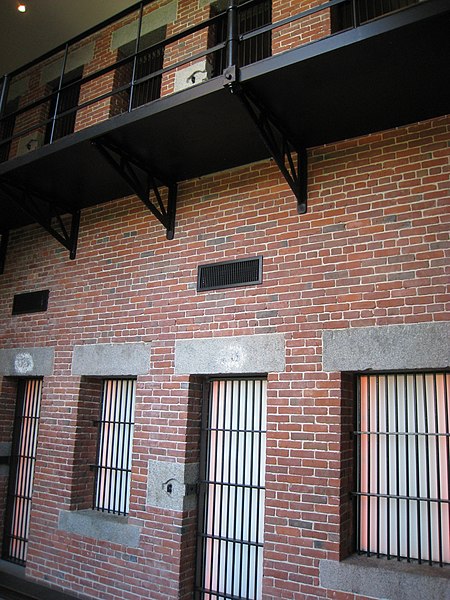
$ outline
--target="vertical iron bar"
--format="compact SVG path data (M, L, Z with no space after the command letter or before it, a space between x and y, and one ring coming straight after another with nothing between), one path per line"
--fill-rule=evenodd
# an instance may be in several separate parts
M265 494L265 471L263 471L261 463L265 464L265 459L266 439L266 425L265 427L267 396L267 384L265 380L260 380L260 392L259 401L260 405L259 424L259 431L258 435L259 439L258 456L258 484L264 489L258 492L258 503L256 537L257 542L259 543L259 538L264 536L264 528L261 535L259 529L260 521L260 517L264 518ZM258 585L258 590L255 585L255 599L261 595L260 587L262 580L262 573L256 572L259 565L259 557L263 552L262 548L257 547L255 578ZM263 495L263 501L261 507L261 495ZM264 428L263 426L264 419Z
M419 498L420 494L420 460L419 441L418 412L418 403L417 386L416 375L412 375L414 404L415 408L415 433L416 431L415 440L416 462L416 498ZM417 533L418 555L418 562L420 565L422 561L421 556L421 520L420 516L421 510L420 500L416 499L417 520Z
M232 595L235 595L235 584L237 569L236 564L238 548L237 533L237 519L234 519L233 538L233 558L232 562L233 574L233 584ZM238 392L237 397L236 441L236 456L240 457L241 436L240 431L241 405L241 397ZM238 506L239 492L239 488L235 485L235 495L236 499L235 504L235 508L236 514L239 510ZM239 467L238 460L236 460L235 469L235 482L237 483L239 479ZM234 402L234 396L233 398L233 404ZM243 491L241 487L242 493L243 495Z
M219 511L218 536L217 567L217 582L216 591L221 591L220 586L222 571L222 548L223 544L222 539L224 537L223 532L224 508L224 488L226 487L224 484L225 462L225 439L227 427L226 416L227 418L228 390L228 386L232 387L232 383L224 382L222 402L222 425L220 434L221 438L221 467L219 475L220 479L216 481L219 491Z
M432 530L431 521L431 483L430 479L431 475L430 470L430 435L428 413L428 402L425 374L421 375L422 381L423 407L424 407L424 439L426 443L425 449L426 453L426 492L427 498L426 507L427 513L428 555L428 559L430 566L432 563L432 543L431 534Z
M356 470L356 492L358 493L356 496L356 522L355 529L356 549L359 555L361 553L361 525L360 521L361 517L361 506L362 496L360 495L361 489L361 445L362 433L356 433L355 436ZM362 432L361 413L361 376L356 378L356 408L354 424L354 428L355 432Z
M236 0L229 0L229 4L227 10L227 26L226 49L226 69L236 65L237 65L239 40L238 23L238 10Z
M358 27L357 10L357 0L352 0L352 24L353 28L354 28Z
M239 397L243 399L243 412L244 416L241 423L239 425L239 429L243 431L243 457L242 480L243 485L242 490L242 509L241 511L242 517L245 515L245 509L246 489L245 485L247 473L247 451L248 453L247 444L246 426L247 404L247 398L243 396L241 387L239 387ZM244 540L244 527L245 519L243 517L241 523L241 533L240 537L241 543L240 559L239 578L239 597L242 597L243 571ZM243 384L239 381L240 386Z
M443 373L443 391L444 417L444 423L442 429L445 435L444 440L446 451L446 463L444 464L450 465L450 416L449 405L448 386L450 382L450 373ZM447 469L447 499L449 499L450 493L450 473ZM450 513L450 507L447 503L445 510Z
M224 578L225 584L224 593L232 594L232 589L228 588L228 567L229 545L233 543L229 541L231 537L231 503L230 499L233 494L233 505L235 511L236 499L236 481L234 486L231 485L232 477L232 466L233 462L237 462L238 458L236 455L233 455L233 440L235 443L235 438L233 428L234 404L231 396L230 405L229 449L228 472L228 490L227 519L226 536L227 540L225 545L226 549L225 556L225 563ZM231 567L231 576L233 572L232 564ZM232 577L231 579L231 588L232 588Z
M131 112L133 104L134 88L134 83L136 75L138 55L137 54L139 50L140 40L142 28L143 8L144 3L141 1L139 11L138 28L135 47L135 51L133 60L132 73L130 85L130 93L128 111Z
M123 492L123 486L126 476L124 461L124 452L126 420L125 416L127 411L129 387L129 380L121 380L120 403L118 417L119 422L118 426L117 457L116 466L118 474L119 485L117 502L115 508L118 514L125 514L125 506L123 506L125 499Z
M377 433L375 437L376 445L376 488L377 492L376 503L376 552L378 559L380 556L380 485L380 443L381 439L380 432L380 376L376 375L375 408L375 430ZM386 379L384 375L382 379Z
M0 119L2 118L6 108L8 92L9 92L9 82L10 78L8 74L5 74L2 79L2 85L0 99Z
M370 534L371 536L370 526L371 520L370 516L371 510L371 495L370 497L371 489L371 432L371 403L372 399L371 386L371 377L368 375L367 397L368 395L367 404L367 426L368 430L367 457L367 522L366 526L367 530L367 556L370 556Z
M441 459L440 456L440 439L438 434L440 430L439 423L439 411L437 385L437 377L436 373L433 373L433 394L435 418L435 441L436 463L436 474L437 496L438 499L442 499L441 481L440 474ZM438 541L439 565L443 567L443 552L442 529L443 531L442 522L442 503L438 502L436 507L438 518Z
M251 541L253 510L254 478L254 460L255 438L255 386L256 382L253 378L252 382L247 380L246 385L247 405L250 413L251 408L250 425L250 446L251 450L250 455L249 492L250 496L249 501L249 542ZM247 588L247 597L250 597L250 569L252 554L251 555L252 546L248 543ZM252 386L252 394L248 392L250 386ZM259 550L255 545L255 553ZM247 424L249 419L247 417ZM254 541L257 542L256 538Z
M387 537L386 541L387 545L387 559L391 559L390 552L390 513L391 503L390 492L391 494L390 485L390 475L391 471L390 464L390 443L391 439L390 434L389 406L388 385L388 376L386 376L384 403L385 414L386 444L386 458L385 469L387 481L386 493L387 495L387 515L386 519L387 523L386 532ZM393 381L396 390L397 388L397 377L395 375ZM398 456L397 461L394 467L398 471Z
M111 481L108 506L108 512L115 511L117 504L117 488L119 480L118 463L118 454L119 426L120 412L121 396L123 385L123 380L118 379L115 383L114 406L113 421L112 425L113 429L112 442L112 448L110 466L110 477Z
M217 477L219 445L218 443L219 431L219 407L221 396L221 386L220 382L217 382L217 389L215 395L214 388L214 383L212 386L212 397L215 404L215 437L214 460L212 467L209 468L208 478L211 482L213 493L212 513L211 522L211 539L209 551L210 551L210 574L209 589L212 590L213 580L213 576L215 548L214 548L216 541L216 505L218 493L217 492Z
M49 140L49 145L53 142L57 116L59 107L61 89L63 85L63 83L67 61L68 51L69 46L67 42L65 47L62 67L59 80L58 87L53 115L51 116L52 122L51 132Z
M398 376L395 374L395 396L394 403L395 411L394 415L395 427L395 494L397 495L396 504L396 521L397 525L396 530L396 535L397 549L396 554L398 562L400 559L401 534L400 517L400 501L398 496L400 495L400 449L399 438L400 434L399 415L399 406L398 383ZM405 404L407 404L407 399L405 395ZM409 534L407 531L407 537Z
M410 510L411 512L410 487L410 448L409 441L410 443L409 428L409 406L407 390L407 375L403 376L403 381L405 404L405 433L406 441L405 439L406 449L406 494L407 498L406 503L407 507L406 522L406 528L407 562L411 561L411 519Z

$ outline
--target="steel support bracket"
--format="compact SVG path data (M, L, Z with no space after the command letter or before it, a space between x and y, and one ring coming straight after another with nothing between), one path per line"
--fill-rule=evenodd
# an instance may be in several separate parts
M1 232L0 247L0 274L3 274L5 265L6 255L9 236L9 232L8 230Z
M224 86L228 88L231 93L239 98L258 130L263 141L282 174L293 192L297 200L297 209L299 214L305 214L307 210L307 179L308 169L306 148L296 142L283 127L279 121L264 105L262 101L254 96L250 91L239 82L237 76L230 77L230 73L227 69L224 73Z
M76 256L80 218L80 210L73 210L72 208L65 206L58 200L51 198L45 197L45 195L24 185L4 179L0 181L0 189L7 194L10 200L42 227L64 247L69 251L70 260L74 260ZM70 223L64 218L64 215L70 215Z
M148 167L140 158L133 155L105 139L92 140L93 144L108 163L124 180L144 204L166 229L166 237L170 240L174 238L176 210L177 188L177 183L169 181L165 176ZM167 188L166 199L165 203L160 187ZM156 201L152 200L152 191Z

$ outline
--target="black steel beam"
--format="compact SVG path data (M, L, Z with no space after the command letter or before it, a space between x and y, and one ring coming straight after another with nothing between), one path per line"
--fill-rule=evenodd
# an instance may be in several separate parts
M0 188L8 197L12 202L42 227L64 247L69 251L70 260L74 260L76 256L78 237L81 210L78 209L74 210L68 207L64 207L58 200L46 198L36 190L31 189L14 182L4 180L0 180ZM69 229L65 224L63 218L66 214L70 215L71 220Z
M260 99L250 92L248 88L237 82L237 72L230 68L224 71L224 85L235 95L240 99L250 117L257 128L265 145L294 194L297 200L297 209L299 214L305 214L307 210L307 175L308 169L306 148L296 142L281 124L274 114L270 112Z
M157 170L147 166L143 160L107 140L101 138L91 141L98 150L107 163L117 172L144 204L166 229L166 237L170 240L174 238L176 210L177 183L171 181ZM166 206L160 190L161 186L167 188L167 195ZM151 197L152 191L155 201Z

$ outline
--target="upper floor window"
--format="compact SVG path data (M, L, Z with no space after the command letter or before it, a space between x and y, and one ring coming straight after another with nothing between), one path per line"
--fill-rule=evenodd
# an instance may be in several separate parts
M132 379L108 379L103 382L101 416L99 422L99 427L94 498L93 508L102 511L118 514L127 514L129 509L132 451L132 444L134 425L134 412L136 381Z
M77 82L82 78L82 68L71 71L64 76L61 86L67 86L72 83L58 94L55 93L50 100L48 115L51 120L47 123L44 140L46 144L61 138L73 132L75 127L76 115L76 110L70 111L79 104L80 86ZM59 85L59 81L55 81L50 84L51 92L56 92ZM56 119L52 120L55 115L56 110Z
M347 2L331 8L331 29L333 33L347 29L355 25L360 25L381 16L389 13L418 3L420 0L348 0ZM355 15L353 7L355 7Z
M424 562L450 563L450 500L449 496L450 476L450 425L449 421L450 373L434 373L361 375L358 380L356 442L356 525L357 551L369 555L413 559Z
M163 68L165 46L152 47L166 38L166 25L141 36L139 43L139 50L143 52L137 56L134 75L134 81L149 77L140 83L130 86L133 76L133 61L131 60L115 70L114 83L114 90L126 86L126 89L113 95L111 109L111 116L122 113L152 101L160 97L161 93L162 75L152 75ZM132 55L136 49L136 39L119 48L117 59L123 59Z

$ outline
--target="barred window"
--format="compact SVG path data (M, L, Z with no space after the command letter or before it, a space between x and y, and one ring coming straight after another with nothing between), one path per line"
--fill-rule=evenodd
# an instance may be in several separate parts
M42 394L42 379L19 379L13 437L11 464L6 508L2 558L23 566L26 564L30 520L32 505L34 471L38 439L40 409Z
M449 413L450 373L379 374L359 376L358 383L357 428L355 432L357 449L356 524L357 549L361 554L401 558L442 565L450 562L450 537L449 470L450 460Z
M131 472L132 444L134 426L135 380L129 379L108 379L103 382L101 417L98 423L99 428L94 497L94 509L117 514L127 514L129 510L129 503Z

